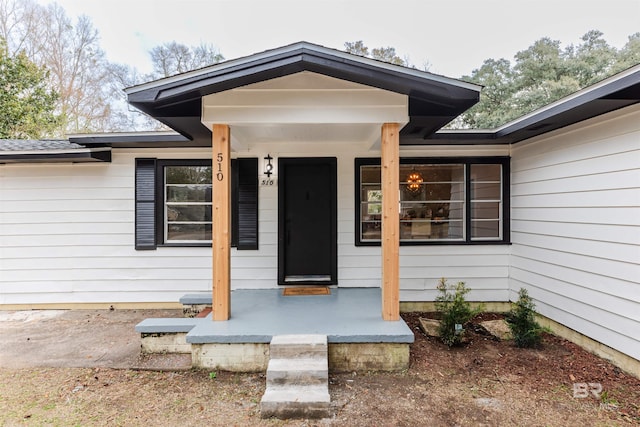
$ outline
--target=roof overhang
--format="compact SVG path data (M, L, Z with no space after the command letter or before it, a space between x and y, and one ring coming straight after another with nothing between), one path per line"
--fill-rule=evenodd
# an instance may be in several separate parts
M407 145L459 145L498 144L513 144L592 118L635 104L640 103L640 64L530 113L493 130L442 130L426 138L407 138L402 142Z
M33 150L21 151L14 150L8 151L0 151L0 164L21 163L82 163L111 162L111 147L97 147L87 148L83 147L81 148L59 149Z
M211 146L211 141L206 141L194 142L182 135L172 131L149 131L145 132L118 132L87 134L75 134L68 137L70 142L92 147L136 148L182 147L207 146Z
M137 86L126 89L129 103L190 139L196 141L203 140L210 141L210 130L201 123L202 97L303 72L310 72L407 96L409 121L400 134L416 138L426 138L479 101L480 86L417 70L370 59L308 43L302 42L280 48Z

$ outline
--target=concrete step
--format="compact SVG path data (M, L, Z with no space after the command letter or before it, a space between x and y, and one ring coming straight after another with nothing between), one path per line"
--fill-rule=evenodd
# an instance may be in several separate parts
M267 385L265 393L261 401L261 413L264 418L275 417L283 419L296 418L324 418L330 416L330 398L328 390L328 364L327 337L323 335L283 335L273 337L270 346L270 359L267 371Z
M267 388L260 404L262 418L276 417L282 419L299 418L325 418L330 416L330 397L326 386L289 386L285 387L275 387Z
M328 376L328 362L326 358L322 359L317 358L313 359L270 359L267 371L267 387L285 385L323 385L327 386Z
M327 335L320 335L309 334L307 335L279 335L272 338L270 346L270 359L291 359L300 358L304 359L321 358L326 357L327 353Z

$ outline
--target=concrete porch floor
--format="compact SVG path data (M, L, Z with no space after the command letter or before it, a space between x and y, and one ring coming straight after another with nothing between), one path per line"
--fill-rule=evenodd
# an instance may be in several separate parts
M331 295L297 296L282 296L283 289L253 290L234 290L231 295L231 318L226 321L212 321L210 314L203 318L172 318L146 319L135 327L141 335L143 353L191 353L193 367L208 368L247 372L266 370L269 360L269 344L273 336L317 334L327 336L329 368L336 371L369 370L401 370L409 367L409 346L414 340L414 335L404 321L383 321L381 314L381 290L377 288L331 288ZM186 295L180 302L187 305L207 305L211 303L211 296L204 294Z
M402 319L398 321L383 321L381 315L381 290L377 288L331 288L331 295L295 296L282 296L282 289L250 290L236 290L231 293L231 318L227 321L211 321L211 314L204 318L180 319L147 319L136 326L136 331L144 334L157 333L187 332L186 342L193 344L216 343L269 343L274 335L297 334L318 334L327 335L329 343L412 343L415 339L413 333ZM211 296L190 295L180 301L184 303L203 304L211 301Z

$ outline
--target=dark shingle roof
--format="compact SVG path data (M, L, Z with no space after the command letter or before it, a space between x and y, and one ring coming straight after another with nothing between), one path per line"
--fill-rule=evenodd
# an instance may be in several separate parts
M0 152L5 151L30 151L63 150L69 150L85 148L81 145L67 141L69 140L30 140L8 139L0 139Z
M0 139L0 164L15 163L64 163L97 162L111 162L111 147L89 147L66 140L30 140L8 139Z

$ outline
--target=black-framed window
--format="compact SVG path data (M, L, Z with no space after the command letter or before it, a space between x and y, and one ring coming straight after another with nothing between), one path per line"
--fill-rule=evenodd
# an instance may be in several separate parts
M157 191L160 210L157 223L158 241L166 245L192 245L205 244L210 245L212 240L212 221L211 217L212 195L212 168L211 161L203 160L158 160L156 172Z
M136 250L154 249L158 246L211 246L212 231L212 163L210 159L136 159ZM254 158L232 159L231 188L232 192L231 221L231 244L239 249L258 249L258 160Z
M400 243L404 245L509 243L509 157L480 157L476 158L404 158L400 159L399 188ZM382 220L382 198L380 158L361 158L355 160L355 202L356 245L380 245Z

